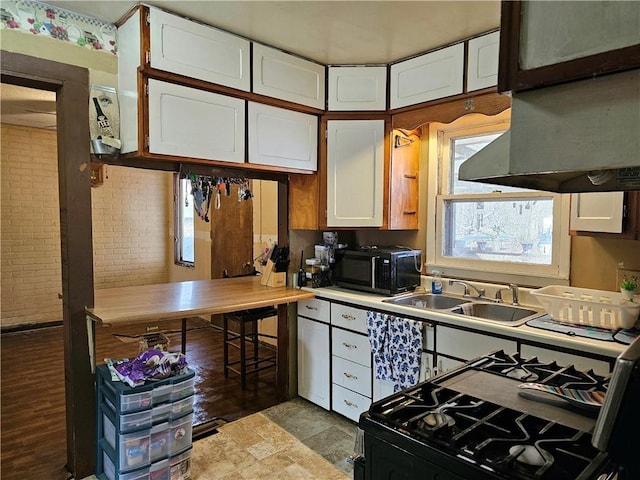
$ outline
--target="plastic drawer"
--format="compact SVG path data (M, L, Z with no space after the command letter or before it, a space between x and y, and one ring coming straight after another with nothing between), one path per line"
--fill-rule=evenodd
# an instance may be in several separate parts
M193 414L189 414L181 418L169 422L169 451L171 455L174 455L192 446L192 442Z
M191 480L191 458L192 450L190 447L189 450L175 456L170 457L170 480Z
M103 392L105 397L117 412L132 412L150 408L152 405L152 389L141 391L136 391L132 389L131 393L117 392L113 385L113 384L105 382L103 385Z
M107 417L105 421L104 438L107 444L117 453L114 461L119 471L127 471L138 468L144 465L162 458L168 456L170 450L169 427L169 423L165 423L149 428L129 433L123 433L117 434L112 421Z
M109 480L171 480L171 475L172 467L169 459L165 459L131 472L119 472L109 455L104 451L102 456L103 460L103 477ZM185 480L189 479L186 476Z
M192 377L186 379L182 379L176 376L173 381L173 387L171 392L170 399L173 402L180 400L186 397L192 396L194 394L195 372L190 376Z
M172 384L168 384L164 385L160 385L153 388L152 393L152 402L153 406L160 405L171 401L173 386Z

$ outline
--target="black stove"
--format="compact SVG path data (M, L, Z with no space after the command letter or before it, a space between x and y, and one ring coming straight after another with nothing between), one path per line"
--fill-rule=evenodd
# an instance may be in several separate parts
M519 386L526 382L533 382L559 390L566 389L582 392L606 392L610 380L591 371L585 372L551 363L541 363L535 358L528 360L499 351L374 403L360 418L360 428L364 431L365 463L365 479L407 479L596 479L610 468L608 456L591 445L591 438L595 420L592 408L580 408L580 402L568 402L556 398L536 397L536 393L524 392Z

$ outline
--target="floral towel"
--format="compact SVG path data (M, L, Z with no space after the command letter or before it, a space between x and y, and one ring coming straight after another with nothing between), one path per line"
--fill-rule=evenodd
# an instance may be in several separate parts
M376 379L394 381L394 391L398 391L416 384L419 380L422 348L422 322L402 318L376 312L367 311L368 332L373 358Z

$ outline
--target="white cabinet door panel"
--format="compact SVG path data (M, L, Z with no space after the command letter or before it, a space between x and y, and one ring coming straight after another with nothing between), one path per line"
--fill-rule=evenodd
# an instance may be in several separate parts
M371 350L370 343L367 336L362 335L336 328L332 328L332 351L333 355L358 363L369 368L371 367Z
M610 366L608 362L598 360L543 348L524 344L521 347L521 356L525 359L529 359L536 357L541 361L545 363L554 361L561 366L575 366L577 370L587 371L591 369L596 373L602 375L608 375L610 373Z
M151 67L247 91L250 89L250 42L240 37L176 16L155 8L150 8L150 23Z
M327 178L327 226L345 226L349 227L364 226L378 227L382 225L383 216L384 152L384 120L336 120L327 122L328 129Z
M244 100L150 79L149 84L149 151L153 153L244 163L244 131L245 115Z
M335 384L332 385L332 410L356 422L358 421L361 413L367 411L369 408L371 403L371 399L357 393Z
M471 91L491 87L497 85L499 46L500 32L494 32L489 34L474 38L469 41L468 48L467 71L467 91Z
M332 383L343 387L365 396L371 397L372 384L371 377L371 368L366 367L357 363L336 356L332 356Z
M330 302L321 299L313 298L308 299L304 299L297 302L297 309L298 315L324 322L328 324L330 321Z
M454 369L464 365L464 362L463 362L446 357L442 356L438 356L437 369L437 375Z
M573 230L598 232L621 233L623 224L623 214L624 192L594 192L590 193L584 193L572 194L571 199L571 206L570 229Z
M470 360L489 353L496 350L503 349L507 353L513 353L517 352L517 343L514 341L451 328L442 326L436 326L436 344L437 352L446 355L466 360Z
M387 67L328 67L328 109L332 111L348 111L386 110L386 89Z
M256 93L294 102L324 110L325 102L325 67L301 58L290 55L273 48L253 43L253 91Z
M249 102L248 111L249 152L248 157L250 163L285 167L317 171L317 143L318 121L316 116L257 103Z
M140 10L136 10L126 22L118 28L118 100L120 112L120 137L122 144L121 153L126 153L138 150L138 79L137 70L140 64Z
M329 325L304 318L298 317L297 347L298 373L298 395L328 410L330 409L330 383L331 385L329 362L330 358L329 341Z
M387 380L383 380L374 378L372 388L372 401L375 402L382 399L392 395L394 392L394 382Z
M415 104L462 93L463 89L464 55L464 44L460 43L401 62L391 65L390 88L390 107L393 109Z

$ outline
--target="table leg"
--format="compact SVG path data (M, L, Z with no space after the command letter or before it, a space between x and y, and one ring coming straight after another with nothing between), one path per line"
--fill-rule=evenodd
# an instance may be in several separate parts
M276 396L278 400L287 400L289 397L289 338L288 326L287 304L280 304L277 308L278 315L277 322L277 353L276 376Z
M182 318L182 322L181 343L181 350L182 354L186 354L186 349L187 329L187 320L186 318Z

